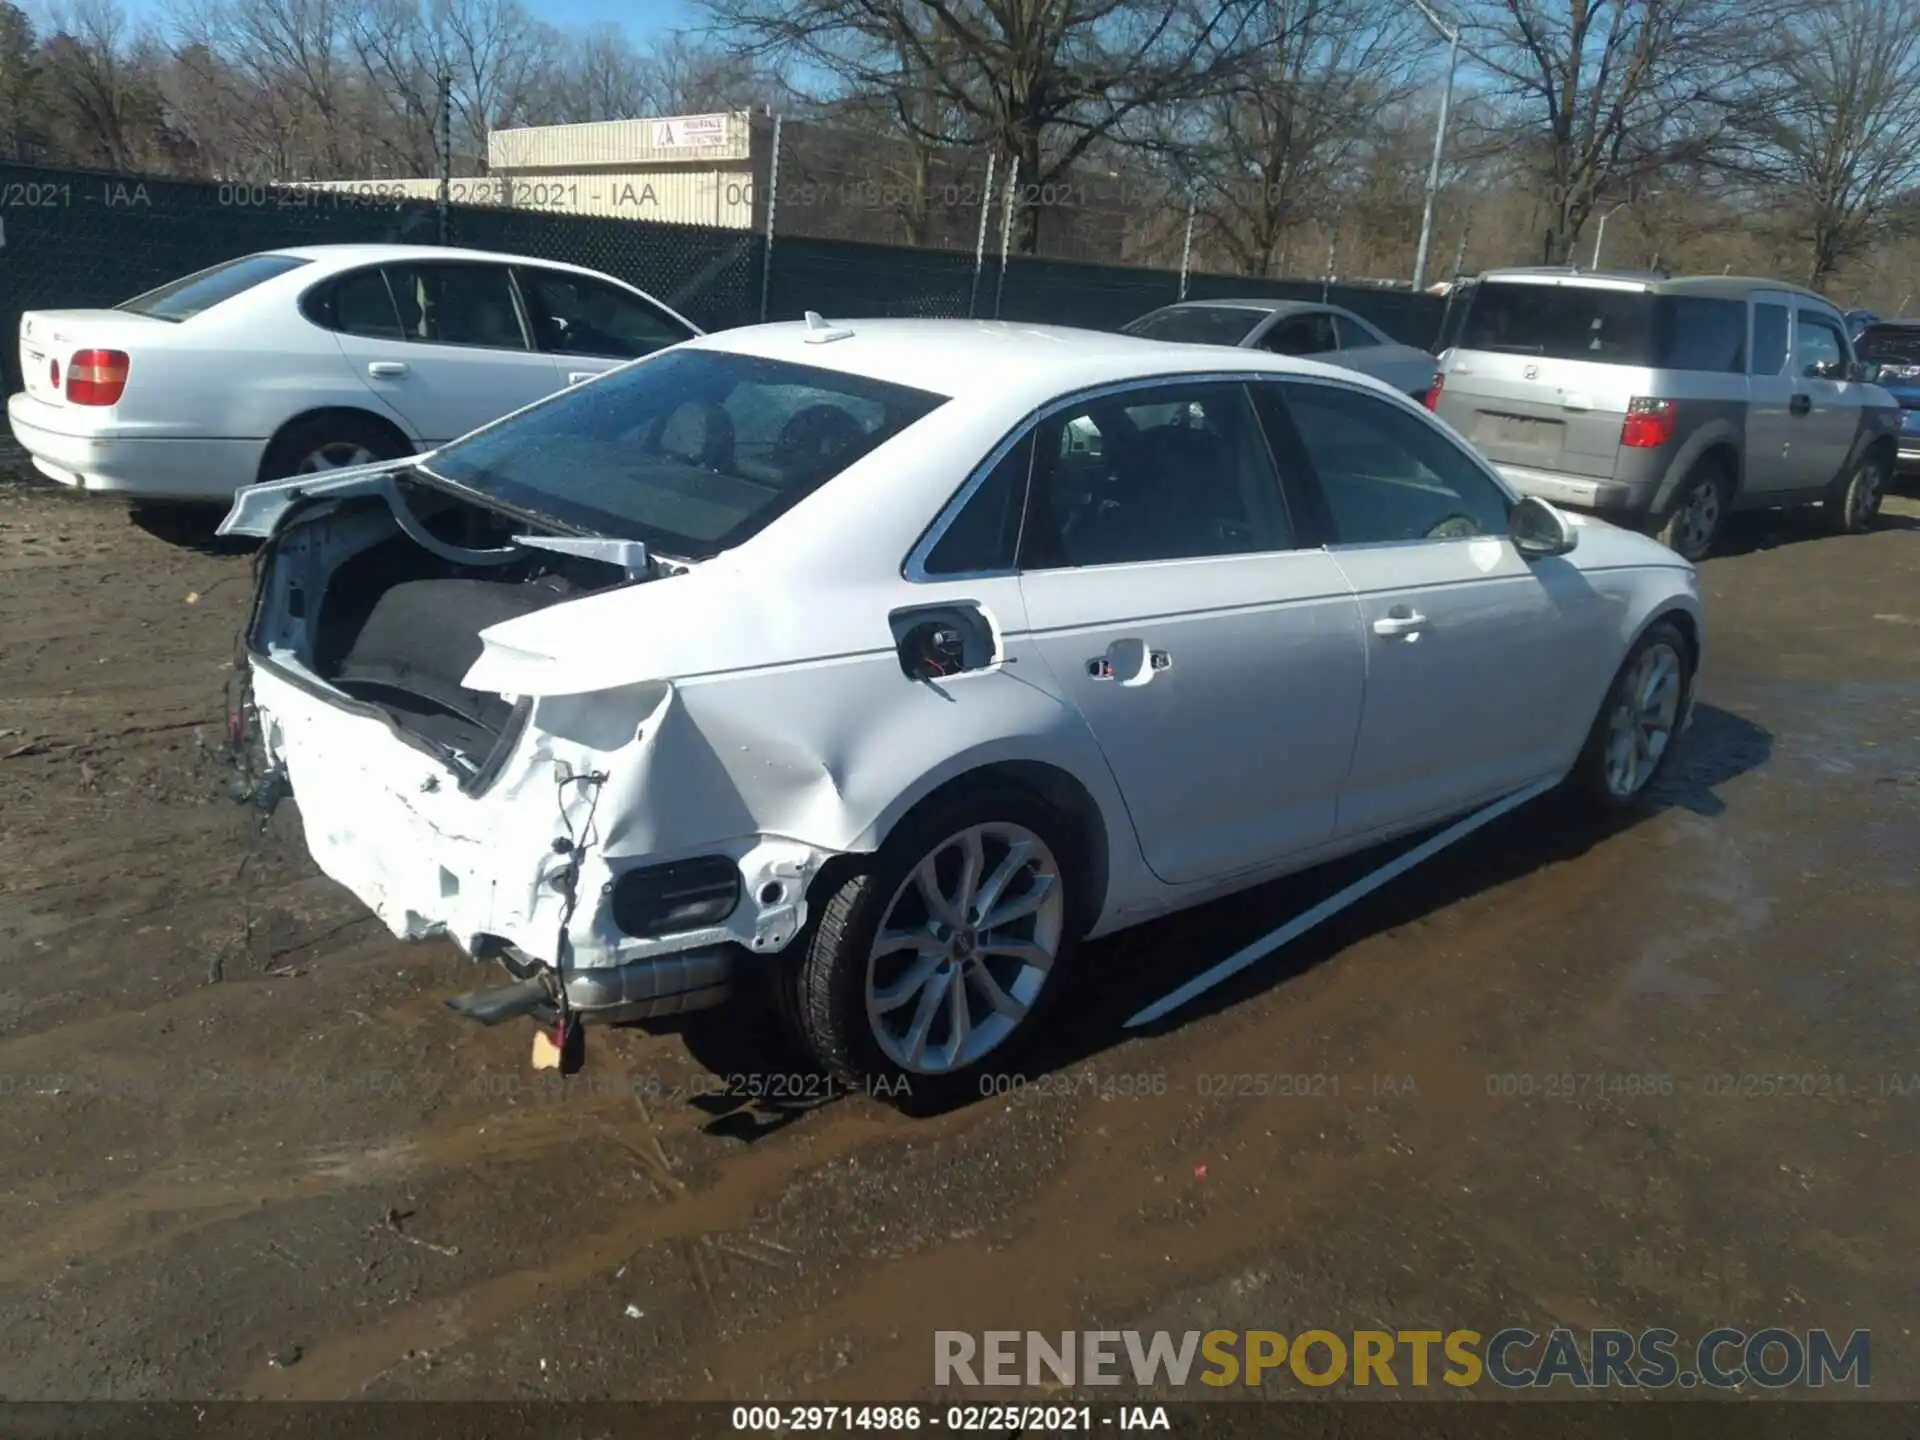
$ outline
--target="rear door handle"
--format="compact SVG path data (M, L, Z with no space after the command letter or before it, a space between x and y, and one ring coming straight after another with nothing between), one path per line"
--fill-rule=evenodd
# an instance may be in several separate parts
M367 369L369 376L377 378L392 378L407 375L409 367L405 363L396 361L375 361L368 364Z
M599 372L590 372L575 371L567 373L567 384L572 385L582 383L596 378Z
M1802 416L1810 413L1812 406L1810 394L1796 394L1791 399L1789 409L1791 414L1795 416Z
M1389 638L1414 636L1424 630L1428 622L1425 616L1404 606L1395 606L1387 615L1375 620L1371 626L1376 635Z

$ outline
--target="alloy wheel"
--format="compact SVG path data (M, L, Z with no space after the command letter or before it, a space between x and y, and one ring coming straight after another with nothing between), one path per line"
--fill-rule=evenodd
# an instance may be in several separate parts
M1028 829L1005 821L972 825L937 844L912 868L889 902L868 957L865 991L866 1014L873 1038L890 1062L913 1074L936 1075L963 1069L995 1050L1020 1028L1049 978L1065 933L1066 897L1059 863L1043 839Z
M1672 742L1682 700L1682 659L1672 645L1657 641L1643 651L1620 686L1608 723L1605 753L1605 778L1609 791L1618 799L1632 798L1646 785Z
M335 441L318 446L304 457L297 468L296 473L303 474L317 473L375 463L380 458L365 446L351 441Z
M1871 460L1863 463L1850 494L1851 520L1855 528L1866 528L1877 514L1882 499L1883 475L1882 468Z
M1704 554L1718 530L1721 516L1721 500L1719 487L1712 480L1701 480L1688 498L1682 525L1682 534L1688 558L1696 558Z

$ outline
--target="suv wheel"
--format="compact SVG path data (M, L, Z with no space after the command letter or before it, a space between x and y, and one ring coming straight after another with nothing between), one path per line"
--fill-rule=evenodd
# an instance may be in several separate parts
M834 1078L915 1111L943 1109L982 1093L989 1066L1004 1070L1040 1027L1040 1019L1060 993L1075 946L1078 901L1070 831L1047 805L1022 790L994 787L956 798L899 827L864 869L827 897L793 979L793 1016L808 1047Z
M1656 532L1656 538L1690 562L1696 562L1706 557L1717 539L1726 513L1730 488L1722 468L1711 461L1696 465L1682 482L1665 519Z
M1870 530L1877 519L1886 490L1889 467L1885 458L1878 454L1865 456L1837 483L1825 506L1831 527L1838 533L1853 534Z

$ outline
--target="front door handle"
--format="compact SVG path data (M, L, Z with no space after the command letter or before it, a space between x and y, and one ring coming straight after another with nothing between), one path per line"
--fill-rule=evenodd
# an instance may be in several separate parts
M1376 635L1389 638L1417 636L1427 625L1427 618L1405 606L1395 606L1384 616L1374 621L1372 627Z
M376 378L391 378L403 376L408 373L408 366L404 362L392 361L375 361L368 364L367 369L369 376Z
M574 371L567 374L567 385L572 385L582 383L594 379L599 372L592 372Z
M1094 680L1119 680L1121 684L1131 687L1147 683L1156 674L1171 669L1171 658L1169 652L1149 648L1136 638L1114 642L1105 654L1090 658L1085 665L1087 675Z
M1790 413L1795 416L1803 416L1810 413L1812 406L1810 394L1797 394L1792 397L1789 407Z

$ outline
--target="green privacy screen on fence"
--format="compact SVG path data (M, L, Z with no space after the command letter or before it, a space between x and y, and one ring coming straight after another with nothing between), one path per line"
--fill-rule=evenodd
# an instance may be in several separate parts
M708 330L770 320L798 319L809 308L830 316L994 317L1110 330L1179 296L1175 272L1015 257L1004 268L990 255L977 275L971 253L776 236L768 266L765 237L735 230L474 206L450 206L446 243L573 263L609 273L660 298ZM329 243L439 243L440 218L433 202L0 165L0 357L10 391L18 388L17 321L22 310L109 306L176 277L239 255L287 246ZM1189 298L1252 296L1334 300L1408 343L1431 346L1443 325L1444 301L1385 288L1195 274L1189 278Z

